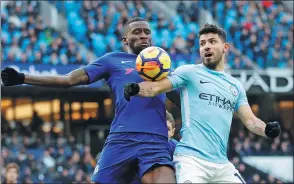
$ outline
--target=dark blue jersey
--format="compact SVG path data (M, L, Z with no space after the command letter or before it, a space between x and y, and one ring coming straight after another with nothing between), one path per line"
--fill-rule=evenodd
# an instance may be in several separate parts
M173 159L173 154L175 150L176 146L178 142L177 140L173 139L169 139L168 146L168 152L169 152L172 159Z
M167 137L166 115L165 106L165 94L158 95L152 98L146 98L135 96L131 98L130 102L126 101L124 97L124 85L133 82L142 82L143 80L138 74L135 68L135 63L137 55L121 52L113 52L105 55L88 64L84 69L89 77L89 84L101 79L105 79L114 95L116 108L114 118L111 126L110 133L117 132L135 132L150 133L160 135Z
M177 144L178 142L177 140L173 139L169 139L168 144L168 152L171 158L173 159L173 155ZM141 180L138 172L134 177L130 183L133 184L140 184L141 182Z

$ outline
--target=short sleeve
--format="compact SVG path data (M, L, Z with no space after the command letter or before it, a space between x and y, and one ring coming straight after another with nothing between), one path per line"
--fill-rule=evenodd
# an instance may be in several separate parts
M239 91L239 93L237 101L235 108L235 111L239 111L237 110L241 107L240 106L244 105L248 105L248 101L245 89L244 88L243 84L239 83L238 87Z
M189 78L189 71L190 67L186 65L186 66L184 65L179 67L167 77L171 82L173 87L173 89L177 89L188 84Z
M90 63L86 66L82 68L86 71L86 72L89 78L89 83L93 83L106 77L109 71L108 72L108 67L107 63L108 58L107 55L103 55L105 56L100 57L94 61Z

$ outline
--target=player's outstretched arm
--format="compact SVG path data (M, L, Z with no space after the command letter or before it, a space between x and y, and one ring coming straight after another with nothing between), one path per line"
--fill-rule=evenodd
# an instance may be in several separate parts
M79 85L87 84L89 80L88 75L87 75L85 70L83 69L78 69L73 71L66 75L54 76L38 76L21 73L17 72L14 68L6 67L5 69L1 71L1 79L5 86L12 86L22 84L27 84L39 86L50 87L62 87L66 88L74 86Z
M237 114L243 123L250 131L254 133L265 137L274 138L278 137L280 133L280 126L278 122L271 122L267 123L267 124L255 116L251 109L249 105L243 105L238 109Z
M153 97L159 94L168 92L172 90L172 84L169 79L166 78L159 81L153 82L148 81L139 83L130 83L125 85L124 90L124 95L126 99L127 100L129 101L131 96L133 96L137 95L143 97Z

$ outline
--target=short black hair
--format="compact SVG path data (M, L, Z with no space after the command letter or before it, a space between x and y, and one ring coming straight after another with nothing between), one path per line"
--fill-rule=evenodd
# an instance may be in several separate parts
M201 27L201 30L199 32L199 39L201 35L210 33L217 34L218 34L218 35L224 43L225 41L226 43L226 32L221 28L217 26L212 24L206 23L202 29Z
M143 21L147 22L147 20L143 18L139 17L134 17L130 19L125 23L124 28L124 34L125 34L127 29L128 29L129 24L133 23L134 22Z

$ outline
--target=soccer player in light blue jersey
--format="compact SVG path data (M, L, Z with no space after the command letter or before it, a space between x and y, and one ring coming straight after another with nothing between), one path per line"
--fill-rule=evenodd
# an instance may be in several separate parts
M202 60L202 64L195 64L180 66L169 76L161 81L153 82L130 83L125 86L124 94L126 99L130 101L130 97L136 95L144 97L152 97L156 95L177 89L180 89L181 97L182 125L181 132L182 138L176 147L174 155L174 162L176 170L177 183L217 183L221 182L232 183L245 183L239 173L229 161L227 157L227 147L232 119L234 112L239 116L245 126L252 132L258 135L271 138L276 138L280 133L280 126L278 122L271 122L266 124L254 115L248 103L245 91L241 82L224 72L225 60L226 53L229 51L229 45L226 41L226 34L223 29L211 24L206 24L199 32L200 55Z

